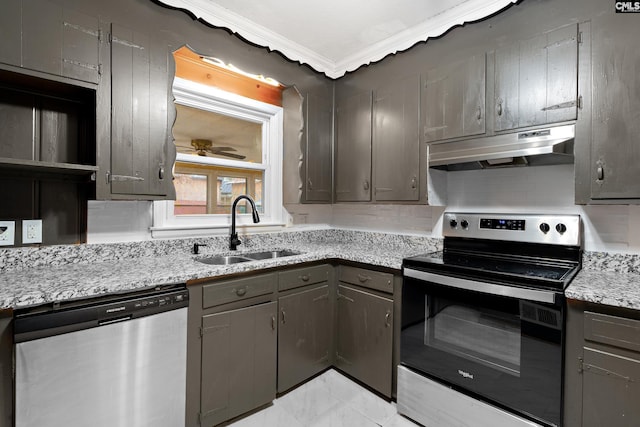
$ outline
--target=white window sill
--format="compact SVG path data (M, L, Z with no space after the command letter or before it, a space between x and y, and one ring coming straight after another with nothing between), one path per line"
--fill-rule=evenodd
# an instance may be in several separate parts
M182 225L155 227L150 228L152 238L157 239L180 238L218 236L229 235L231 224L224 225L210 225L206 226L202 225L182 226ZM273 232L282 231L286 226L286 224L277 222L269 223L262 222L258 224L236 224L236 231L240 234L249 234Z

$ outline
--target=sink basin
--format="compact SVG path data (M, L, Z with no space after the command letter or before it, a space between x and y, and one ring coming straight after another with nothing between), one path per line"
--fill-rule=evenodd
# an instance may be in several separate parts
M298 255L301 253L289 250L278 250L276 251L267 251L252 253L243 254L243 257L249 258L253 260L262 260L267 259L284 257Z
M216 265L227 265L251 261L251 259L239 256L214 256L216 257L202 258L196 261L207 264Z
M217 256L197 259L196 261L207 264L214 265L227 265L246 262L253 261L277 258L296 255L301 253L289 250L277 250L275 251L267 251L251 253L246 253L239 255Z

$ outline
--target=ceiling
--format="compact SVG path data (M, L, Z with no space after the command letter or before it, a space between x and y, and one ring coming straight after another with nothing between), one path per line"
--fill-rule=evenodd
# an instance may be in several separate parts
M332 78L337 78L364 65L380 60L386 56L409 48L417 43L442 34L456 25L476 21L499 11L519 0L325 0L317 2L293 0L159 0L163 4L187 10L212 25L229 29L251 42L278 51L291 60L306 64Z

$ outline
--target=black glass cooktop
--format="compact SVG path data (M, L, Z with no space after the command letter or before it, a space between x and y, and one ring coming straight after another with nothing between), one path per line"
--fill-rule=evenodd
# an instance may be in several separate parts
M449 252L437 252L410 257L404 260L403 266L439 273L458 276L478 280L491 280L525 286L542 287L556 289L564 289L579 270L580 266L578 261L554 260L542 258L530 258L519 256L484 254Z

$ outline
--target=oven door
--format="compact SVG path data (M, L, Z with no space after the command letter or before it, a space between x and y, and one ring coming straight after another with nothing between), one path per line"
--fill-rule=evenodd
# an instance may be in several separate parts
M560 425L562 396L562 357L564 297L558 292L522 288L500 284L480 282L405 268L402 297L401 363L417 372L448 385L474 397L478 397L536 421L551 425Z

